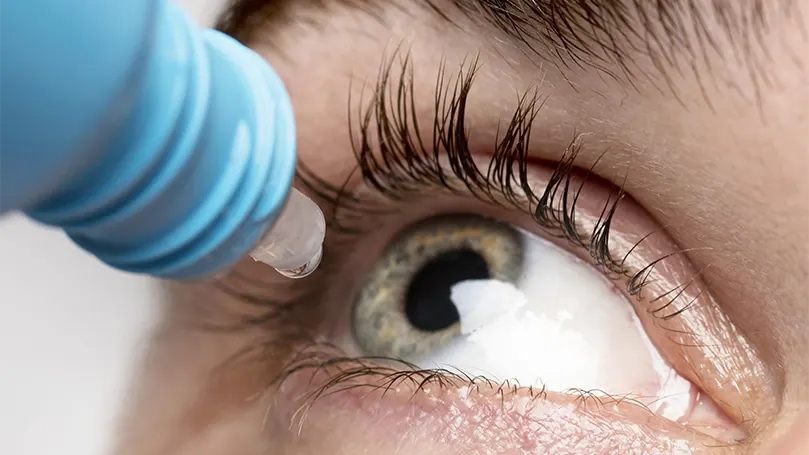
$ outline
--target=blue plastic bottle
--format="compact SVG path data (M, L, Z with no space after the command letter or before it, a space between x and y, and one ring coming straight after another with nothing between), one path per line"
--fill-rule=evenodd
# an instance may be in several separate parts
M259 55L219 32L197 28L179 7L167 0L12 0L3 2L0 29L0 212L19 209L37 221L62 228L77 244L115 268L164 278L187 279L213 275L235 263L257 245L284 210L294 175L296 144L293 113L288 95L278 76ZM315 243L318 255L323 232L292 241Z

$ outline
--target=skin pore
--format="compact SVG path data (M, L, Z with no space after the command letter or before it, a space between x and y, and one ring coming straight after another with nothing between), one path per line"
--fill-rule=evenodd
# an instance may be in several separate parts
M805 453L809 448L809 372L806 288L809 277L809 196L807 143L809 94L806 51L809 2L678 0L660 10L650 2L586 1L568 8L558 1L399 0L395 2L328 0L306 2L249 0L236 3L220 27L267 58L287 85L296 113L300 161L321 179L339 187L356 167L350 126L377 86L381 68L390 67L395 88L403 76L413 88L412 112L424 135L432 134L437 76L443 71L450 82L476 61L475 79L467 100L465 125L471 149L486 156L523 95L537 93L542 103L531 129L530 158L553 169L574 137L580 145L577 160L588 164L601 157L595 171L601 179L622 187L681 248L694 248L685 255L722 314L742 335L752 363L761 366L762 385L746 391L743 370L723 372L726 382L710 385L710 378L692 378L749 436L740 444L707 444L705 439L620 406L567 417L560 414L570 397L552 395L535 400L539 427L521 428L520 399L531 395L526 389L500 396L496 387L467 401L426 388L409 390L407 382L386 397L378 391L336 392L307 409L299 399L334 372L323 369L279 384L273 381L302 347L301 338L327 339L339 311L305 302L323 301L326 292L331 306L348 305L337 286L326 288L327 277L289 283L266 266L247 260L220 284L171 285L163 319L134 385L131 406L123 422L117 453L123 454L594 453L678 453L763 453ZM498 442L513 430L556 435L557 441L516 446ZM480 432L460 424L455 439L446 439L447 411L462 408L464 421L480 420ZM572 441L588 439L584 427L599 431L608 449L577 451ZM359 282L373 257L345 266L338 276ZM635 437L647 450L616 450ZM661 443L658 434L668 434L685 445ZM746 399L721 391L733 386L745 391ZM418 219L415 208L393 230ZM266 303L295 301L296 307Z

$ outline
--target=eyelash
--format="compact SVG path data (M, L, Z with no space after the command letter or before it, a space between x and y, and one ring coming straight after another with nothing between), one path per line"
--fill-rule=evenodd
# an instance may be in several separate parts
M491 164L484 174L476 164L465 133L465 116L468 99L478 65L477 58L463 65L455 81L445 81L445 66L441 67L437 80L432 144L427 146L422 142L415 113L412 62L404 56L397 85L391 84L395 59L389 59L381 68L373 97L367 105L360 100L359 125L349 124L357 167L341 186L335 186L320 177L303 162L299 162L298 175L304 186L333 211L328 223L329 236L362 238L363 228L353 224L365 215L385 213L387 209L371 200L357 198L346 189L349 181L358 171L366 184L388 204L431 189L444 189L460 197L470 195L486 203L515 208L528 214L548 234L563 238L575 246L587 250L597 268L614 280L625 278L628 293L639 298L657 263L671 256L665 256L632 273L624 265L631 252L655 231L642 238L620 259L613 258L609 243L611 224L619 204L625 194L621 185L606 202L600 216L588 235L576 222L576 204L579 195L601 157L591 164L578 188L571 187L579 168L575 166L580 148L580 135L571 141L542 194L535 194L528 183L529 148L531 128L542 104L537 92L526 94L519 98L515 112L494 148ZM270 387L279 385L296 372L311 371L312 377L325 370L332 373L304 401L302 413L320 397L357 387L386 390L404 382L414 383L419 391L429 385L441 387L465 382L475 388L494 385L491 380L444 369L423 369L398 359L370 357L346 357L340 348L313 336L296 319L296 308L319 304L324 294L314 289L284 304L237 293L222 283L223 290L248 302L269 309L262 317L241 319L240 323L266 330L271 325L273 335L236 355L240 359L260 360L272 352L283 351L294 344L296 353L270 382ZM688 309L688 305L669 314L662 314L688 282L648 301L652 304L665 299L661 306L648 310L657 317L666 321ZM605 400L632 401L625 397L612 397L580 390L568 390L584 402L590 400L603 404ZM499 395L514 392L521 386L513 381L500 384L496 391ZM529 389L530 396L541 398L545 390ZM441 157L446 157L451 174L441 162ZM327 261L318 273L328 274ZM334 244L354 245L351 241L335 241ZM339 252L332 250L325 255L339 257ZM673 254L685 254L686 249Z
M355 172L360 172L363 181L388 203L398 201L433 188L447 190L457 196L472 196L486 203L514 208L531 216L537 226L550 235L563 238L573 245L587 250L595 266L612 278L629 277L627 291L638 296L648 279L653 263L632 275L624 265L634 246L623 258L615 259L610 248L610 230L618 205L625 195L623 187L615 187L615 193L608 198L599 217L589 234L585 234L576 221L576 206L580 195L601 157L591 164L578 188L573 188L573 180L579 170L575 164L581 147L579 134L569 144L542 194L535 194L528 181L529 149L532 125L541 107L541 100L536 92L522 95L502 137L496 140L490 163L484 174L475 162L465 130L467 102L478 66L477 58L464 65L454 81L446 81L445 66L440 68L437 80L432 145L424 145L413 106L415 102L412 65L409 57L403 57L399 77L391 78L396 60L392 58L382 66L372 100L358 115L360 122L355 130L350 124L352 145L357 166L342 186L334 186L322 179L303 162L299 163L298 175L303 184L320 199L333 208L328 230L336 235L359 236L365 234L362 227L353 226L353 221L362 219L369 213L384 213L386 209L366 199L360 200L344 190ZM441 157L447 158L447 164L442 164ZM399 85L390 84L395 78Z

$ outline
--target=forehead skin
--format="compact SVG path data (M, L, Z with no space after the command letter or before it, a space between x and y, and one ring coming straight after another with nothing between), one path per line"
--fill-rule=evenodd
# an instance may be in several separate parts
M689 255L723 308L771 364L783 369L785 399L783 420L755 442L759 449L769 448L800 412L807 412L809 364L807 358L807 284L809 280L809 155L807 149L809 122L805 24L809 18L809 2L795 2L795 8L767 10L765 25L750 33L747 46L740 31L729 33L720 16L705 16L704 29L711 31L713 47L702 54L688 51L688 45L672 50L673 61L652 52L638 36L623 36L621 58L603 48L594 49L586 62L521 42L481 17L457 9L458 2L324 0L308 2L244 1L260 8L246 9L251 19L223 21L223 27L266 58L286 82L296 110L300 159L322 177L340 181L354 164L348 127L350 100L356 108L365 83L373 85L386 58L409 54L414 72L416 110L424 127L431 124L436 76L441 64L451 74L476 57L480 66L469 104L468 125L472 140L484 154L502 120L510 117L520 95L534 89L546 100L534 127L532 155L544 158L558 158L575 133L584 133L582 156L586 162L609 149L597 171L604 178L620 184L628 174L627 191L657 219L683 248L710 247ZM281 443L261 442L255 423L265 419L263 408L241 406L267 372L234 372L225 383L207 384L209 373L247 342L241 335L226 340L204 334L180 334L181 322L203 302L218 299L204 288L184 287L176 290L137 386L139 391L121 441L121 453L247 453L287 453ZM701 32L688 26L682 35L697 44ZM270 370L275 366L269 360L262 367Z

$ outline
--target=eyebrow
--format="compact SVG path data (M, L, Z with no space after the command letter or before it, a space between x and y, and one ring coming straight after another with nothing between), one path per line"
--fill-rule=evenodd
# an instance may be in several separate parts
M447 9L448 4L472 21L484 26L489 25L522 48L544 60L556 62L562 69L591 68L617 80L622 80L631 84L641 78L655 82L648 72L648 65L639 65L638 57L649 60L659 75L674 91L673 76L684 71L693 71L702 84L702 73L711 71L726 60L733 59L746 69L755 86L770 82L766 64L769 54L763 38L769 30L783 25L781 19L801 16L793 9L795 1L732 0L422 0L395 0L423 5L442 20L451 22L458 15ZM279 19L294 0L230 0L231 4L217 23L217 28L243 42L248 41L255 30L273 20ZM388 3L380 0L314 0L308 3L313 7L341 6L369 10L379 9Z
M766 65L769 55L764 38L766 33L790 17L800 17L792 0L766 2L761 0L480 0L451 0L471 20L488 23L533 53L568 67L591 67L619 79L613 68L618 67L628 81L645 76L636 61L639 56L647 58L662 77L671 85L671 74L687 70L709 72L724 60L734 60L746 68L754 83L765 82L768 76Z

